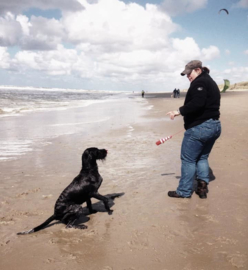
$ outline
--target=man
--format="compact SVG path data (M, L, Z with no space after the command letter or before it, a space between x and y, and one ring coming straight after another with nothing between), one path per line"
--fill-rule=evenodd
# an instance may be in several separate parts
M184 118L184 126L186 130L184 136L181 148L181 177L177 191L168 191L168 196L176 198L190 198L193 192L193 183L196 175L198 182L198 187L196 192L200 198L207 198L207 194L208 190L207 186L209 182L209 169L208 158L216 139L221 135L221 124L219 120L220 112L219 113L220 103L220 92L218 87L214 80L210 77L208 68L202 66L202 62L198 60L193 60L186 65L184 70L181 74L182 76L186 75L190 82L190 86L186 95L184 105L177 110L168 112L167 115L169 115L172 120L181 114Z

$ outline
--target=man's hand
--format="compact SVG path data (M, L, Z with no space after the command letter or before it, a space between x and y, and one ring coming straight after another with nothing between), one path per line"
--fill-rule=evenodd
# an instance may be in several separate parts
M166 114L167 115L169 115L171 120L174 120L174 116L175 117L180 115L180 112L176 110L175 111L171 111Z

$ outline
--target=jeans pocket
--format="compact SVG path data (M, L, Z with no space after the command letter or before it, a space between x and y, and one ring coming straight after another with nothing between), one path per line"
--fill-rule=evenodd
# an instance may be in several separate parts
M200 140L204 142L208 141L209 139L213 138L214 134L216 133L215 130L214 126L209 123L204 123L201 127L201 133Z

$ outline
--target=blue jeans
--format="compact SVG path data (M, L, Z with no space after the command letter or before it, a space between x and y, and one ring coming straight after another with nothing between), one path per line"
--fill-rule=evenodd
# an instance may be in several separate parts
M181 178L176 192L183 197L190 197L193 192L193 184L195 176L199 179L205 181L208 185L209 181L209 169L208 158L216 139L220 136L221 132L221 125L219 120L209 119L201 124L186 130L182 144L181 151L181 160L182 164L181 169Z

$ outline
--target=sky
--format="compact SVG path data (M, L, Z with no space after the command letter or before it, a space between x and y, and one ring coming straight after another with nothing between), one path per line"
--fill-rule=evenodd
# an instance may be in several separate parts
M0 85L28 86L39 87L95 90L160 92L171 91L175 88L185 89L189 87L189 82L187 78L180 75L187 63L192 60L201 60L204 66L210 67L210 75L218 84L223 83L223 79L229 79L231 84L243 81L248 81L248 0L157 0L153 1L137 0L130 1L108 0L0 0ZM228 10L229 14L224 11L218 12L224 8Z

